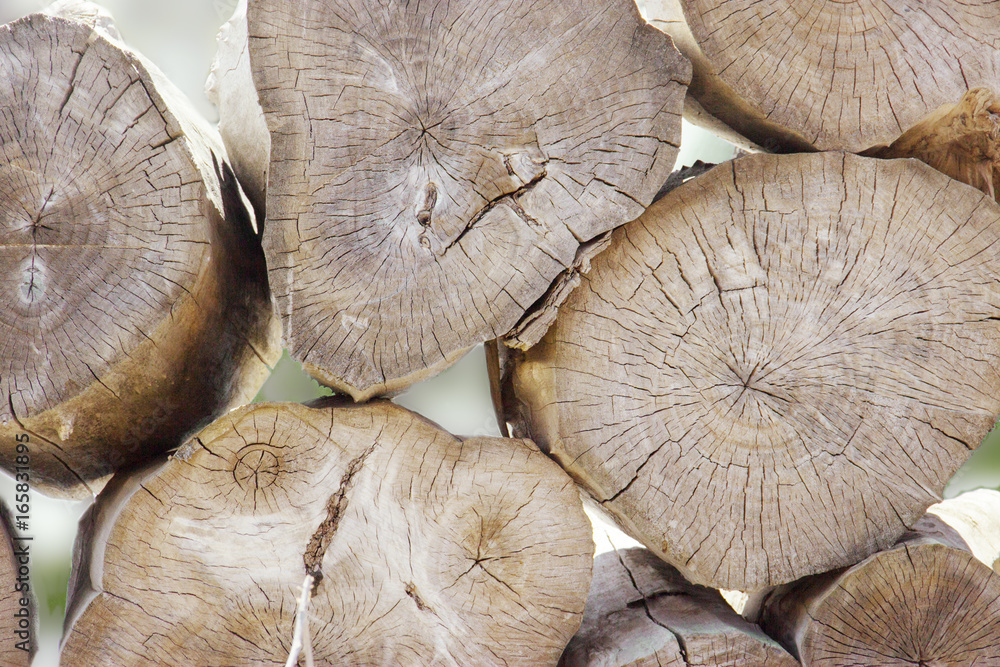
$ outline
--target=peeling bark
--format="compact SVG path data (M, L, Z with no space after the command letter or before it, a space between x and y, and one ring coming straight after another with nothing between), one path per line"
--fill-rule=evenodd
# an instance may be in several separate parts
M263 254L254 224L220 142L155 68L120 43L106 13L84 3L63 2L55 8L83 21L37 13L0 28L0 284L0 465L13 470L16 438L29 437L33 488L52 494L82 497L98 491L115 468L132 465L179 443L220 414L252 398L280 353L278 320L274 317Z
M358 406L328 400L310 407L294 404L259 404L239 409L205 429L170 460L113 480L81 524L62 659L66 665L227 664L285 664L292 639L298 597L305 575L316 575L301 636L309 636L316 664L514 665L554 663L581 621L592 565L591 529L572 481L529 442L494 438L457 439L410 412L381 400Z
M893 141L900 133L943 104L952 103L971 87L996 86L1000 78L1000 8L991 0L956 3L945 0L924 0L836 2L817 0L645 0L646 15L652 24L671 35L680 50L693 62L693 74L685 109L685 118L765 150L781 152L840 149L856 151Z
M748 591L851 564L889 545L939 497L945 484L992 427L1000 407L1000 264L1000 208L993 200L915 161L888 161L831 153L738 158L676 188L638 219L613 232L611 242L560 309L556 322L540 343L523 353L505 355L507 367L495 370L504 417L517 437L531 437L612 513L623 528L698 584Z
M560 665L568 667L601 665L611 667L648 665L662 667L791 667L798 664L787 652L755 626L743 619L727 604L718 591L688 583L676 569L659 560L649 550L636 548L602 554L595 559L593 580L580 630L570 642L562 656Z
M358 400L398 391L447 367L478 343L503 336L521 323L513 338L519 346L539 337L550 320L551 302L565 296L596 238L644 211L672 168L680 138L680 112L690 67L662 34L645 24L631 0L614 0L599 6L579 0L540 3L528 1L379 3L366 0L314 5L303 15L271 0L252 3L246 17L247 46L241 46L237 26L228 27L212 85L224 120L228 109L259 108L270 134L263 133L253 111L249 125L230 120L222 134L255 192L250 199L266 202L265 248L291 354L319 381ZM242 80L251 72L259 100L225 81L227 74Z

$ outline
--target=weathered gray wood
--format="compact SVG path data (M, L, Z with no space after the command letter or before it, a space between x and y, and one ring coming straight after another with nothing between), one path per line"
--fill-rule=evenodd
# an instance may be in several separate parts
M857 151L888 142L943 104L953 103L969 88L1000 83L1000 7L990 0L955 3L948 0L902 0L898 2L802 0L645 0L646 16L656 26L672 35L678 47L692 60L694 69L685 116L690 120L740 135L766 150L799 151L810 147Z
M990 198L914 160L878 160L839 153L740 157L676 188L639 218L613 233L611 244L560 309L556 323L539 345L508 357L504 413L518 437L529 436L561 463L630 533L696 583L747 591L851 564L890 544L939 497L946 482L993 426L1000 405L1000 208Z
M460 665L553 664L579 625L591 576L593 546L590 528L573 481L529 442L495 438L456 439L419 417L386 401L358 405L259 404L239 409L204 430L167 463L112 482L87 519L78 546L62 660L66 665L225 664L284 664L291 643L295 601L307 571L319 579L309 605L311 647L317 664Z
M320 381L359 400L398 390L451 364L475 344L507 334L526 318L511 344L528 345L544 331L547 313L565 296L601 234L641 213L671 171L679 142L681 105L691 69L666 38L644 23L631 0L615 0L597 5L582 0L534 2L524 0L381 3L365 0L315 4L302 17L277 0L263 0L249 5L247 55L270 137L270 162L263 165L258 151L267 139L240 135L247 126L229 122L232 152L251 145L259 154L244 159L255 184L266 171L266 191L250 198L266 200L265 247L291 353ZM214 76L240 72L239 31L231 27ZM216 82L220 111L244 105L245 97Z
M0 28L0 330L0 465L14 469L16 437L29 436L33 489L79 497L97 491L111 471L176 445L211 419L253 396L280 353L280 326L273 314L263 254L244 200L217 138L157 70L115 39L104 12L86 12L82 3L61 3L81 21L37 13Z
M676 569L659 560L648 549L635 548L604 553L595 558L594 575L581 628L568 645L559 664L566 667L585 666L602 666L613 667L648 665L686 667L789 667L799 664L783 648L733 610L717 591L687 582Z
M805 578L751 599L745 614L761 623L764 629L800 658L807 667L859 667L869 665L900 667L950 665L986 666L1000 664L1000 576L974 556L959 534L934 514L927 513L895 546L875 554L851 568ZM1000 536L993 535L993 542L1000 542Z
M957 103L944 105L905 132L888 146L877 146L864 151L863 155L889 159L912 157L918 159L955 179L971 185L1000 201L1000 98L989 88L976 88L965 93Z

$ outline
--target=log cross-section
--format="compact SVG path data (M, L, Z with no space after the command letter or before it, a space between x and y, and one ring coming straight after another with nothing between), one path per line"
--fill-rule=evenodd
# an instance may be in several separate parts
M745 613L797 656L806 667L858 667L866 664L887 667L930 667L958 665L978 667L1000 664L1000 575L972 554L963 534L930 511L892 547L875 554L852 567L805 578L750 598ZM976 534L980 541L991 542L993 554L1000 545L1000 535L996 532ZM996 511L997 498L976 498L990 501L980 511ZM935 507L948 509L950 500Z
M581 621L592 569L592 532L574 482L530 442L495 438L457 439L416 415L385 401L340 406L332 402L323 405L259 404L236 410L200 433L171 460L113 480L82 522L71 585L62 661L66 665L225 664L284 664L291 648L298 599L305 599L307 612L300 616L316 665L485 665L554 664Z
M979 86L997 86L1000 81L1000 5L992 0L859 0L847 2L832 0L645 0L647 16L652 23L672 35L679 48L692 60L694 71L685 114L689 119L745 138L767 150L794 151L810 147L859 151L877 144L886 144L943 104L953 104L966 90Z
M508 357L505 415L518 436L529 436L573 474L627 530L697 583L747 591L852 563L891 543L939 497L946 482L993 426L1000 403L1000 207L988 197L913 160L879 160L838 153L740 157L676 188L639 218L613 233L611 244L560 309L555 324L538 346Z
M507 334L531 309L554 307L544 296L574 275L583 261L580 246L643 212L672 168L680 138L680 113L691 68L663 35L643 22L632 0L590 3L583 0L376 2L364 0L312 4L305 13L284 2L264 0L250 4L246 16L247 50L239 44L245 29L235 23L226 28L212 87L224 118L259 102L269 135L247 137L259 123L223 122L223 134L248 182L267 189L250 197L266 203L265 249L290 351L320 381L359 400L400 389L449 365L475 344ZM226 77L245 77L250 66L257 97L225 82Z
M61 3L77 20L37 13L0 28L0 465L14 469L16 444L26 438L30 448L33 488L77 497L95 492L111 472L174 446L229 408L252 398L280 353L278 321L273 312L263 254L253 220L217 136L155 68L116 39L106 15L81 3Z

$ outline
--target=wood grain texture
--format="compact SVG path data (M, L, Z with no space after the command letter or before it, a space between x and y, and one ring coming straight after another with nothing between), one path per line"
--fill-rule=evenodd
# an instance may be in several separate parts
M937 517L929 513L895 545L849 568L807 578L781 587L750 603L747 613L758 619L764 629L793 652L808 667L900 667L950 665L978 667L1000 664L1000 575L974 557L960 537Z
M910 128L888 146L878 146L862 151L863 155L888 159L914 157L955 179L973 186L1000 201L1000 96L987 88L976 88L965 93L958 102L944 105Z
M508 333L565 272L576 270L580 245L641 213L672 168L680 138L680 112L690 67L663 36L643 22L631 0L615 0L598 6L579 0L540 3L521 0L377 3L366 0L312 3L256 2L248 10L249 58L271 140L265 247L291 353L321 382L360 399L396 390L444 368L477 343Z
M16 435L28 433L31 442L33 489L78 496L96 491L113 470L180 442L233 404L251 398L280 353L278 323L273 314L262 251L243 198L218 139L159 72L115 39L98 13L87 23L43 14L35 14L0 28L0 269L0 464L12 469Z
M785 156L752 155L727 163L676 188L639 218L613 233L611 244L561 308L554 326L539 345L508 360L504 413L518 437L529 436L563 465L630 532L694 582L726 589L751 590L853 563L890 544L939 497L946 482L990 430L1000 409L1000 280L1000 207L981 193L912 160L887 161L832 153Z
M62 660L67 665L210 664L284 664L291 643L295 600L307 569L319 577L310 605L312 648L318 665L476 665L553 664L580 623L591 575L593 547L591 529L573 482L529 442L492 438L457 439L410 412L386 402L376 401L358 406L307 407L295 404L261 404L239 409L203 431L171 461L131 477L116 478L88 518L78 546Z
M948 0L888 2L881 0L842 2L822 0L646 0L647 18L670 34L695 66L686 117L695 122L706 119L728 127L768 150L800 150L803 143L820 148L860 151L874 145L887 144L942 104L954 103L966 90L979 86L996 87L1000 81L1000 6L991 0L955 3Z
M798 664L782 647L736 613L717 591L687 582L676 569L659 560L647 549L636 548L604 553L595 558L594 575L581 628L568 645L560 660L560 667L591 666L619 667L647 665L661 667L791 667Z

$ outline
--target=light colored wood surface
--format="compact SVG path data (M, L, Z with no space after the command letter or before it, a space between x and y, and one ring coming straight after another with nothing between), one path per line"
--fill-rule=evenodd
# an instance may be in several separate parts
M691 121L734 130L767 150L795 151L810 143L821 150L838 149L857 151L889 142L943 104L956 102L968 88L1000 85L1000 7L990 0L955 3L948 0L904 1L866 0L843 2L829 0L645 0L649 20L674 36L679 48L694 62L694 72L686 114Z
M593 547L590 527L573 482L529 442L493 438L456 439L421 418L388 402L311 408L295 404L261 404L237 410L209 427L164 466L112 484L109 495L98 502L78 546L78 579L72 586L64 665L191 664L284 664L291 641L296 596L308 570L320 579L310 604L312 648L317 664L390 664L463 665L553 664L580 623L591 575Z
M1000 404L1000 280L1000 209L994 200L915 161L889 161L831 153L784 156L755 155L739 158L677 188L635 221L614 232L611 244L560 309L556 323L539 345L508 360L506 415L517 436L529 436L556 459L633 535L695 582L726 589L753 590L855 562L890 544L939 497L946 482L993 426Z
M600 234L640 214L671 171L680 139L680 115L690 67L662 34L644 23L631 0L607 2L432 2L384 5L364 0L318 5L304 15L279 2L254 2L248 11L249 61L271 138L265 247L290 351L317 380L360 399L397 390L444 369L477 343L506 334L537 304L544 310L555 306L543 298L552 286L573 279L581 262L580 247Z
M716 591L686 582L676 569L659 560L648 549L632 548L603 553L594 560L594 576L581 629L563 652L560 664L565 667L590 666L621 667L627 666L688 667L791 667L799 663L754 625L741 618Z
M851 667L870 664L891 667L962 665L977 667L1000 664L1000 575L974 557L959 534L933 514L927 514L894 546L846 569L808 578L778 588L758 600L751 600L747 613L761 623L765 630L792 651L808 667Z

